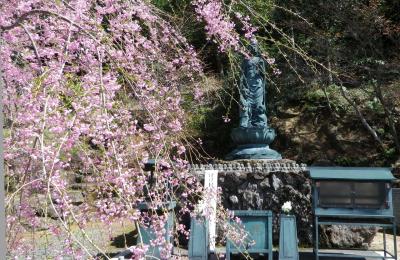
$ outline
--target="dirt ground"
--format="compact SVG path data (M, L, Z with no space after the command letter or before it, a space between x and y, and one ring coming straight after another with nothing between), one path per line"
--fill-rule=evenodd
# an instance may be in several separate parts
M370 248L373 250L382 250L383 248L383 234L384 233L380 232L374 237L373 243L372 241ZM387 250L388 251L393 253L394 252L393 235L389 234L386 234ZM400 247L400 235L397 235L396 239L397 241L397 250L399 253ZM400 257L397 258L400 259Z
M98 223L90 223L86 229L86 235L90 237L92 241L95 241L96 245L101 248L111 257L115 256L118 253L124 251L126 244L132 245L136 239L135 228L131 223L114 223L110 228L102 223L96 222ZM37 233L33 238L31 233L27 233L22 235L27 241L36 245L34 249L29 255L35 259L54 259L55 256L48 255L46 248L62 248L63 238L49 235L45 230ZM369 249L373 251L382 251L383 247L383 232L378 232L373 241ZM394 252L393 238L393 234L386 234L387 250L392 253ZM81 241L85 240L77 227L73 229L76 237L82 239ZM84 243L91 252L96 252L96 249L89 243ZM400 251L400 234L397 237L397 250ZM175 254L182 256L181 260L187 258L179 254L183 252L175 252ZM302 248L300 251L312 250ZM186 250L182 250L185 251L183 255L187 254ZM73 259L67 257L65 259ZM45 245L47 240L47 247Z
M136 234L134 225L130 223L114 223L110 226L100 222L90 222L85 229L85 233L84 235L76 225L71 225L72 232L77 240L81 241L88 251L95 255L98 251L97 248L103 249L105 253L111 257L126 249L125 244L132 245L136 240ZM29 243L34 249L27 253L19 251L17 255L21 255L16 259L54 259L61 254L64 255L62 248L66 238L64 234L59 236L52 235L47 231L38 231L34 233L28 232L20 235L20 239L24 239L24 243ZM61 259L74 259L74 257L67 255ZM89 238L94 243L91 243L86 239Z

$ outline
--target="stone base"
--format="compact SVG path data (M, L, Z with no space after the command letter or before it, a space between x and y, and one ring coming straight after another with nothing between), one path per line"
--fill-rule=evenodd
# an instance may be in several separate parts
M248 145L240 145L234 150L225 157L226 160L230 160L251 159L274 160L278 160L282 159L282 156L276 151L272 149L270 149L268 145L262 144L250 144Z

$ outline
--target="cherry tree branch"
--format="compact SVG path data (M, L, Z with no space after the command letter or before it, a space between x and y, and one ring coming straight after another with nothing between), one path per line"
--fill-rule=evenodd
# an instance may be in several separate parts
M31 34L28 30L25 25L21 24L21 26L28 36L32 44L33 50L34 48L34 52L38 62L38 64L40 68L41 73L43 73L43 70L41 61L38 49L36 43L33 39L33 38Z
M63 16L59 14L48 10L36 9L23 14L17 18L15 22L9 25L5 26L0 26L0 30L2 31L6 31L10 30L19 26L26 20L31 16L39 14L43 14L55 16L62 20L66 22L71 23L78 28L83 30L83 28L79 25L67 17Z

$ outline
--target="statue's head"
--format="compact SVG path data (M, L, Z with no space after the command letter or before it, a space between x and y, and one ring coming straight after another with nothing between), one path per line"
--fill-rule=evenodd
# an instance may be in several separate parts
M249 49L250 53L255 56L259 56L260 54L260 50L256 39L252 39L250 44Z

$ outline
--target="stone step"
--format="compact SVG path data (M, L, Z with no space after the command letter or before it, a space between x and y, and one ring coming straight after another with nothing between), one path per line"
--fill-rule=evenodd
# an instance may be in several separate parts
M81 190L70 190L66 192L71 200L72 204L76 205L80 205L81 204L85 201L85 197Z

